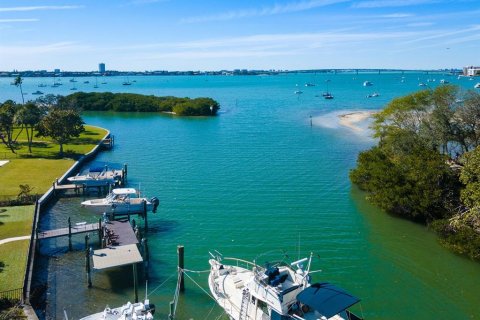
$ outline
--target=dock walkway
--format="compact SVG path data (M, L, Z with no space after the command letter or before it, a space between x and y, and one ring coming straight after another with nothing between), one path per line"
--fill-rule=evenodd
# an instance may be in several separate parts
M52 230L40 231L38 232L37 239L45 239L59 237L64 236L68 236L69 234L69 228L67 227L65 228L61 228ZM71 234L78 234L90 232L98 231L100 227L99 223L93 223L91 224L77 224L71 227Z

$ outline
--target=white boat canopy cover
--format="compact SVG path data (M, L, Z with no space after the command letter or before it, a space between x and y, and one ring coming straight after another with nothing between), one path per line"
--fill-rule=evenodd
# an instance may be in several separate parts
M116 195L133 194L136 194L136 190L133 188L116 188L118 189L114 189L113 188L112 193Z

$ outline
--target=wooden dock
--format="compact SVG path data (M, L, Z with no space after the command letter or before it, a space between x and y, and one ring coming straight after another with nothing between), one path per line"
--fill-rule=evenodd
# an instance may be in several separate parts
M70 227L56 229L52 230L40 231L37 234L37 239L44 239L53 238L71 235L84 233L98 231L100 228L100 223L96 223L88 224L79 223L74 225Z

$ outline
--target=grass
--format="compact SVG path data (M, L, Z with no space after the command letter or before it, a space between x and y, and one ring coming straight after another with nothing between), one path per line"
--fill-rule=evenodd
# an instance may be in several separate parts
M35 206L24 206L12 207L0 208L0 240L8 238L29 235L31 234L31 226L32 224Z
M21 240L17 241L0 244L0 291L15 289L23 287L23 276L25 272L29 240ZM0 240L13 237L30 235L34 212L34 206L21 206L15 207L0 208Z
M51 140L50 138L40 137L34 137L32 147L32 153L28 153L28 145L26 133L24 129L20 134L17 140L16 150L16 154L12 153L10 149L3 144L0 144L0 159L33 158L47 158L54 159L59 157L59 145ZM74 138L70 143L64 145L64 151L65 155L71 158L76 158L87 153L105 136L106 132L104 129L91 126L85 125L85 130L78 138ZM14 136L20 131L20 129L16 129Z
M23 286L23 280L25 272L27 258L27 254L30 240L21 240L7 243L0 245L1 254L0 259L0 291L5 291L24 287Z
M0 146L0 160L4 154L8 154L11 157L10 162L0 168L0 179L1 183L0 194L0 200L15 199L20 191L19 184L27 184L31 187L33 187L32 194L42 194L46 192L56 178L60 178L73 164L76 157L90 152L105 135L106 131L103 129L90 126L86 126L86 131L82 135L73 142L64 146L64 151L74 158L55 159L58 155L59 148L57 144L47 140L40 140L36 142L31 155L25 156L28 152L28 148L25 141L20 143L20 147L17 151L21 156L16 156L2 144ZM20 135L19 139L24 136Z

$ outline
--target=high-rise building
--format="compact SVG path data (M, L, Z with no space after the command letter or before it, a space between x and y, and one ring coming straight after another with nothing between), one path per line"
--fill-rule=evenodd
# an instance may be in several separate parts
M99 73L103 74L104 72L105 74L105 63L99 63Z

